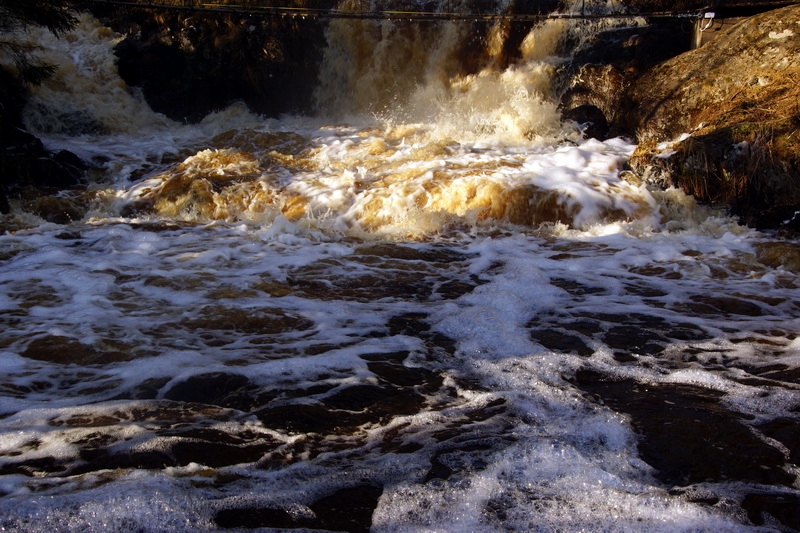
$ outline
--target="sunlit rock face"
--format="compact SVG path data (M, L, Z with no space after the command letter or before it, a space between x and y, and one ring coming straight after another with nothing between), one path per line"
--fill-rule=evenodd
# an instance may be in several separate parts
M684 133L691 132L718 119L747 119L752 117L743 112L757 102L763 107L769 109L783 99L797 101L796 83L800 60L800 8L795 6L767 12L745 20L725 35L697 49L665 62L643 75L630 95L633 105L629 114L631 129L641 136L642 140L651 139L657 142L671 140Z
M654 167L666 172L670 180L698 198L730 205L752 224L772 226L792 219L800 202L800 189L796 177L800 171L800 141L796 134L799 126L797 103L800 96L800 7L790 6L747 19L713 42L661 64L641 77L630 92L631 107L627 115L630 130L636 133L642 144L632 163L643 173Z
M631 160L632 169L647 181L678 186L701 201L728 205L748 223L762 227L800 227L800 222L794 218L800 204L800 189L795 178L800 170L797 107L800 91L796 82L800 75L800 8L790 6L749 17L698 49L688 51L690 31L668 25L603 32L593 37L594 45L579 51L563 71L565 92L560 100L566 116L589 105L610 123L608 135L622 135L635 139L639 145ZM582 127L592 135L601 121L584 118ZM633 9L658 8L658 4L632 4Z

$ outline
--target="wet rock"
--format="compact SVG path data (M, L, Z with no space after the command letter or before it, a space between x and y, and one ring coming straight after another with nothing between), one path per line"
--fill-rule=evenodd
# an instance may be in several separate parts
M294 290L310 297L326 299L365 301L373 301L385 298L400 298L412 300L427 300L433 291L432 282L420 277L419 272L380 272L350 273L332 278L320 278L318 266L312 265L294 269L287 280Z
M624 129L639 138L640 146L631 161L632 168L641 175L659 175L669 184L678 186L703 201L727 204L748 223L761 227L783 227L783 221L800 209L800 184L796 179L800 166L800 141L796 134L800 121L797 104L800 99L800 87L796 82L800 74L800 33L796 30L800 17L800 6L790 6L745 19L726 34L703 46L662 63L640 76L627 94ZM658 143L672 141L669 157L663 157ZM682 134L692 134L677 142Z
M756 317L763 316L765 312L760 305L754 302L731 297L719 296L710 296L699 295L692 297L692 301L676 305L676 308L700 315L719 315L724 316L739 315Z
M424 368L407 367L399 364L384 362L372 362L367 365L368 369L381 379L396 386L405 387L425 386L425 388L438 388L442 383L442 378L436 373Z
M255 310L228 307L220 305L208 305L202 311L200 317L185 321L182 325L190 330L206 332L212 331L231 332L242 332L252 334L279 334L284 332L304 330L313 326L313 322L304 318L288 314L279 309L273 309L263 308Z
M68 223L81 220L84 216L84 210L74 201L68 198L49 196L43 196L34 200L30 206L30 211L34 214L49 222L60 224L68 224Z
M151 378L144 381L137 385L128 393L120 396L119 399L129 398L136 399L154 399L158 396L159 392L171 379L167 377L160 378Z
M578 355L586 357L591 356L594 352L581 337L574 333L569 333L552 328L545 328L531 331L532 338L546 348L555 351L565 353L575 353Z
M130 359L131 355L122 352L98 350L94 346L85 344L68 337L52 335L44 335L31 341L20 355L27 358L61 364L106 364Z
M566 110L562 115L565 120L570 120L577 123L585 137L597 139L602 141L607 138L609 131L609 125L603 112L597 106L586 104Z
M637 325L631 324L632 325L616 326L612 327L602 336L604 343L617 352L626 353L654 355L661 353L669 343L669 340L650 330L644 329Z
M254 401L257 390L247 377L240 374L220 373L209 373L190 377L184 381L177 383L164 393L164 398L169 400L208 404L231 408L244 409L251 406Z
M346 388L323 400L324 404L340 411L356 412L362 414L351 418L359 423L369 422L373 423L389 419L393 417L412 414L419 412L425 404L425 397L414 390L408 388L392 387L387 386L381 387L370 385L356 385Z
M180 465L167 451L155 450L141 451L113 454L105 449L88 449L80 451L79 456L83 463L69 470L70 475L75 475L102 470L127 469L144 469L157 470Z
M800 531L800 497L795 493L771 493L767 494L748 494L742 502L741 507L746 510L749 520L754 524L759 526L772 524L775 520L794 531Z
M473 291L478 285L478 284L455 280L446 282L438 286L435 291L435 294L444 299L456 299Z
M276 447L276 443L271 441L248 443L234 443L224 442L231 437L224 432L219 431L214 435L210 435L205 439L194 439L175 442L170 448L170 454L174 457L177 464L183 466L193 463L196 463L215 468L233 465L254 463L262 458L267 453Z
M361 485L341 489L304 507L306 512L298 512L293 507L292 512L282 508L232 508L219 511L214 518L215 523L221 528L251 528L303 529L333 531L344 531L352 533L369 532L372 522L372 515L383 491L381 487L369 485Z
M80 181L88 167L80 158L68 151L51 152L45 149L41 141L33 135L25 131L20 112L24 106L27 95L25 90L14 77L3 68L0 68L0 212L9 212L8 195L16 195L19 189L25 187L45 187L68 188L76 186Z
M455 349L456 341L439 333L430 331L432 326L426 321L428 315L424 313L413 312L400 315L390 318L387 325L391 335L407 335L422 339L430 349L437 350L442 350L451 354L455 353Z
M216 468L240 464L255 463L277 446L276 442L261 435L236 434L207 428L203 429L187 429L181 428L177 430L160 430L158 450L114 450L106 443L90 443L82 446L79 455L81 463L70 469L69 474L74 475L93 471L126 468L149 469L162 469L166 467L184 466L194 463Z
M587 369L578 372L575 378L576 383L581 389L598 396L611 408L630 415L633 428L639 436L638 448L641 458L656 469L655 477L667 485L684 486L695 483L740 481L792 487L795 477L787 469L786 460L782 452L759 437L756 431L744 423L743 416L723 406L720 400L723 393L695 386L674 384L641 384L632 379L613 378Z
M0 475L10 475L15 474L29 476L40 476L44 474L57 474L62 473L69 468L64 461L50 456L18 462L8 462L0 467Z
M757 256L759 260L768 266L774 268L782 267L785 269L795 273L800 273L800 245L792 242L783 242L776 241L772 242L766 242L757 244Z
M324 434L332 432L341 426L353 426L353 416L347 413L333 412L320 404L290 404L286 405L265 408L253 413L268 427L294 433L307 433L311 432Z
M135 402L128 408L121 406L117 409L91 413L86 412L49 420L51 427L66 429L61 435L69 445L69 452L54 458L35 456L42 443L33 440L3 455L3 467L0 472L37 476L43 473L72 476L103 470L132 469L160 469L197 463L214 468L240 464L255 463L280 446L270 435L249 424L236 424L236 412L206 405L163 401L159 402ZM133 439L120 432L119 425L136 422L137 427L146 432ZM231 422L220 429L216 427L220 422ZM73 431L79 427L88 431Z
M789 451L789 458L796 466L800 466L800 419L794 418L779 418L758 426L758 428L762 433L786 446Z
M359 256L397 259L411 261L419 261L429 263L440 263L447 264L457 262L465 261L471 256L445 248L426 248L420 249L412 247L393 244L367 244L356 249L355 255Z
M355 385L346 388L335 394L325 399L324 403L332 408L350 411L361 411L366 409L375 404L386 401L393 396L396 391L390 389L372 385Z
M7 191L16 189L24 186L41 187L70 188L79 185L82 177L88 168L77 156L67 151L51 152L46 150L37 138L21 130L10 132L0 133L4 138L0 140L0 157L3 163L3 170L2 174L3 184Z

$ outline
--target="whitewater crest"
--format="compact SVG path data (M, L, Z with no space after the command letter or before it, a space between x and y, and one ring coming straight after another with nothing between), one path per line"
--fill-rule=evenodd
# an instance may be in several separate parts
M416 239L457 230L504 225L531 227L559 224L578 229L637 220L658 224L653 198L645 188L619 178L633 147L622 140L583 142L575 124L561 121L551 80L556 66L565 59L557 56L572 29L563 21L547 21L535 26L510 49L511 30L508 22L479 25L454 23L416 24L401 21L331 20L316 94L319 119L297 119L289 129L286 121L267 121L257 126L214 133L202 149L171 168L156 173L121 194L122 214L171 217L178 220L271 222L277 216L358 237ZM359 9L360 5L344 2L339 9Z
M213 221L271 223L277 216L328 232L368 238L417 239L451 232L507 225L535 228L550 224L582 230L595 226L632 222L658 227L664 213L646 187L625 181L622 171L634 147L619 138L602 143L582 140L577 124L561 121L552 80L567 41L576 41L577 24L558 20L540 22L522 36L508 22L415 24L406 21L334 20L329 23L316 96L319 117L264 120L238 104L213 114L197 125L179 125L154 112L120 80L115 71L112 49L119 38L88 15L81 16L80 26L63 41L46 40L53 62L66 65L51 82L36 92L26 112L32 129L96 164L102 180L116 189L98 195L91 216L161 217L187 222ZM469 9L468 5L446 2L439 9ZM359 9L361 4L344 2L339 9Z
M479 149L459 144L432 140L427 132L404 127L400 131L338 127L325 132L337 140L320 145L320 139L312 137L288 150L266 149L260 152L242 151L232 148L208 149L195 154L173 168L140 182L123 195L127 210L186 220L271 221L278 213L293 221L310 217L322 225L356 235L371 234L401 238L417 238L451 229L504 223L530 227L559 222L582 230L596 224L633 220L651 215L653 199L646 189L632 185L619 177L619 171L633 147L622 141L590 142L577 147L567 145L554 151L518 151L500 155L494 148Z

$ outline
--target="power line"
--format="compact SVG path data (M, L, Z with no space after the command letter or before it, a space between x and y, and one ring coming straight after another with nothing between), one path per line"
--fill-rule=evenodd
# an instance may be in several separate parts
M549 19L623 19L641 17L651 19L672 19L701 18L706 9L678 13L674 12L616 13L588 13L583 10L579 13L492 13L446 12L398 10L350 11L331 9L317 9L265 6L257 6L246 4L211 3L192 0L184 0L179 4L164 4L147 0L138 1L124 0L82 0L82 4L171 11L188 11L212 13L239 14L299 18L399 20L416 21L465 21L469 22L486 21L534 22Z

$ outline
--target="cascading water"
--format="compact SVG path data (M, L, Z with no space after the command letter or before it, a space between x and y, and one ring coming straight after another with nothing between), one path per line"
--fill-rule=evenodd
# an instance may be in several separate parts
M179 125L151 111L116 75L111 50L118 36L85 15L78 29L59 41L43 33L34 36L60 70L52 81L35 92L26 111L29 126L52 148L68 148L95 165L85 201L93 203L85 219L65 225L40 222L0 238L0 528L29 531L209 531L244 528L350 531L770 531L793 527L791 506L797 506L798 346L800 319L797 243L753 231L673 190L661 190L623 180L629 140L583 141L575 125L561 123L550 82L568 23L540 24L509 54L508 27L341 20L330 22L317 95L320 116L262 119L238 104L195 125Z

